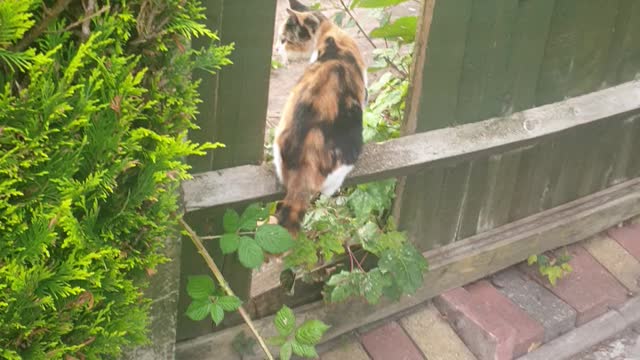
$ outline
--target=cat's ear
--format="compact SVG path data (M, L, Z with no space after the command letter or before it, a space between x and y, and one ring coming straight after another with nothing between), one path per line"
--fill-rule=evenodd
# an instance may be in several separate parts
M305 5L301 3L297 0L289 0L289 2L290 8L296 11L300 11L303 12L311 10Z
M302 18L302 14L296 11L291 9L292 8L287 8L286 10L290 17L292 19L298 24L302 24L303 19Z

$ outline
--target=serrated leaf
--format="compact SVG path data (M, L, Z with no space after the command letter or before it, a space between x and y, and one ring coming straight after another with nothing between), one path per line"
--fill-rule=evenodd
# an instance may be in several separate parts
M242 265L248 268L258 268L264 261L264 255L262 250L258 244L252 238L242 236L240 239L238 250L238 257Z
M281 346L285 344L287 342L288 336L279 335L277 336L271 337L266 340L268 344L269 344L277 346Z
M266 251L273 254L280 254L292 248L294 244L292 237L286 229L279 225L267 224L257 228L255 236L255 239L259 246Z
M196 276L189 276L187 284L187 292L192 299L208 299L208 297L214 293L215 289L215 285L213 280L211 277L204 275L198 275Z
M400 38L406 43L414 42L415 39L417 23L417 16L407 16L405 17L400 17L393 22L375 29L371 31L370 36L373 38Z
M399 250L390 249L383 252L378 263L378 265L381 271L389 273L402 291L403 293L412 294L422 285L423 279L423 272L427 267L427 263L425 259L414 247L409 244L405 243L403 247Z
M544 267L549 266L550 260L546 255L538 255L537 258L537 262L539 266Z
M225 232L228 233L234 233L238 230L240 223L240 217L236 211L232 209L227 209L223 217L223 227Z
M286 342L280 349L280 360L290 360L290 359L292 355L292 346L291 342Z
M224 311L222 307L217 304L212 304L210 308L210 314L212 319L216 325L220 324L224 318Z
M316 351L314 346L308 345L300 344L295 341L291 342L293 353L294 353L299 356L305 357L306 358L310 358L314 359L319 357Z
M321 339L325 332L329 329L328 325L319 320L312 319L306 321L296 330L295 337L296 341L300 344L307 345L314 345L320 342Z
M350 194L347 200L347 204L351 210L356 216L357 219L368 219L372 214L379 215L386 209L390 207L393 196L393 192L395 187L395 178L387 180L358 185L356 189Z
M532 265L536 263L537 261L537 255L530 255L527 260L528 265Z
M198 299L191 302L186 311L186 315L192 320L199 321L205 319L208 315L210 311L211 303L208 299Z
M335 303L343 301L351 297L360 295L360 284L363 283L365 275L362 271L356 270L349 272L344 270L337 274L333 274L326 283L328 287L326 291L328 295L329 301Z
M384 276L379 268L368 271L366 275L360 287L361 287L361 292L369 304L377 304L380 298L383 294L384 288L391 284L391 279Z
M266 219L268 216L268 209L264 208L259 204L250 204L245 210L241 216L239 222L239 227L241 230L252 231L256 229L258 221Z
M314 267L318 260L315 244L306 237L304 233L300 233L295 243L291 253L285 257L285 265L290 268L301 266L310 269Z
M240 242L240 236L234 233L228 233L230 234L225 234L221 237L220 242L220 247L223 254L229 254L234 252L238 249Z
M295 317L293 312L290 308L285 305L283 305L281 309L277 312L274 318L274 324L279 334L283 336L289 336L293 331L295 327Z
M396 5L404 2L408 0L359 0L356 6L362 8L379 8L395 6Z
M216 304L220 306L223 310L229 312L237 310L237 309L241 306L242 302L238 297L234 296L222 296L217 298Z
M389 250L398 250L402 249L403 245L406 241L406 236L403 232L392 231L383 234L378 237L376 241L363 243L363 248L368 251L378 256L380 256L384 251Z
M346 251L343 246L342 240L333 234L329 233L321 235L318 239L317 244L324 261L328 263L333 259L334 254L342 254Z

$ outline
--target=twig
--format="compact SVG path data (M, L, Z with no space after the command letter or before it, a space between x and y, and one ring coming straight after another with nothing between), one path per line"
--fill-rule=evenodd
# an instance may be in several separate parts
M62 13L68 6L72 0L57 0L57 1L52 8L45 11L46 16L40 21L38 26L35 27L24 36L21 41L11 48L12 51L22 51L28 47L38 37L47 29L51 22L55 20L61 12Z
M225 235L215 235L213 236L200 236L199 238L202 240L212 240L221 238ZM240 232L236 234L239 235L252 235L256 232Z
M374 49L378 48L377 46L368 35L361 25L351 12L348 7L343 0L339 0L340 3L343 9L346 13L354 22L357 27ZM406 79L408 75L406 72L401 69L386 56L383 56L385 62L401 76ZM386 38L385 41L386 44Z
M359 269L364 272L366 271L362 268L362 267L361 263L356 259L354 254L353 253L350 248L351 247L347 245L345 246L349 255L351 262L351 271L353 271L353 265L354 261Z
M100 15L105 12L110 10L110 7L111 6L107 5L95 12L88 15L69 25L62 30L58 31L60 32L64 32L69 30L77 26L82 24L84 27L84 22L89 20L95 17Z
M194 244L212 272L220 285L228 296L236 296L230 287L219 269L211 257L198 236L184 220L185 219L180 218L179 222L186 231ZM251 331L258 341L262 349L269 360L274 360L273 356L270 352L264 340L258 332L249 316L242 306L237 309L243 319L249 327Z

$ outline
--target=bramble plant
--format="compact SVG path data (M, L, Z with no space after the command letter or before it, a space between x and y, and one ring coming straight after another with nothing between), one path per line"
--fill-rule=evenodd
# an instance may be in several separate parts
M565 253L559 256L545 255L531 255L527 260L528 265L532 265L537 264L539 272L542 276L546 277L549 282L552 286L556 286L557 280L569 275L573 270L569 262L571 258L565 248Z
M329 329L329 326L319 320L311 319L304 322L299 326L296 326L296 321L295 316L292 310L284 305L276 314L273 321L275 328L279 335L269 339L269 342L280 347L280 360L289 360L293 354L307 358L319 358L315 348L320 341L325 332Z

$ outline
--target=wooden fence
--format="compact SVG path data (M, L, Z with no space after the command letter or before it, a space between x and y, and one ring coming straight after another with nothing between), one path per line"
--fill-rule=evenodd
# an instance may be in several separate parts
M640 103L640 50L640 0L424 0L403 138L368 146L347 184L401 176L394 212L400 225L431 261L431 271L426 275L425 288L414 297L395 304L383 304L376 307L344 305L325 312L317 304L300 308L332 323L331 337L369 321L523 260L526 256L579 240L640 212ZM259 200L272 200L282 195L270 166L261 165L275 0L215 0L208 10L219 17L212 19L224 42L235 41L234 65L223 71L216 81L203 84L202 131L192 134L193 139L225 142L227 150L214 152L213 157L193 161L197 176L183 186L187 219L201 235L215 233L220 227L221 209ZM251 274L230 257L223 258L214 244L210 250L240 296L247 297ZM209 322L192 322L183 316L189 297L181 296L178 314L178 341L213 331ZM182 247L181 284L188 275L206 273L206 267L188 241ZM266 315L275 307L262 308L254 303L253 314ZM292 302L277 292L276 301ZM208 341L206 346L216 346L216 341ZM183 356L193 348L185 346ZM316 292L305 299L317 298Z

